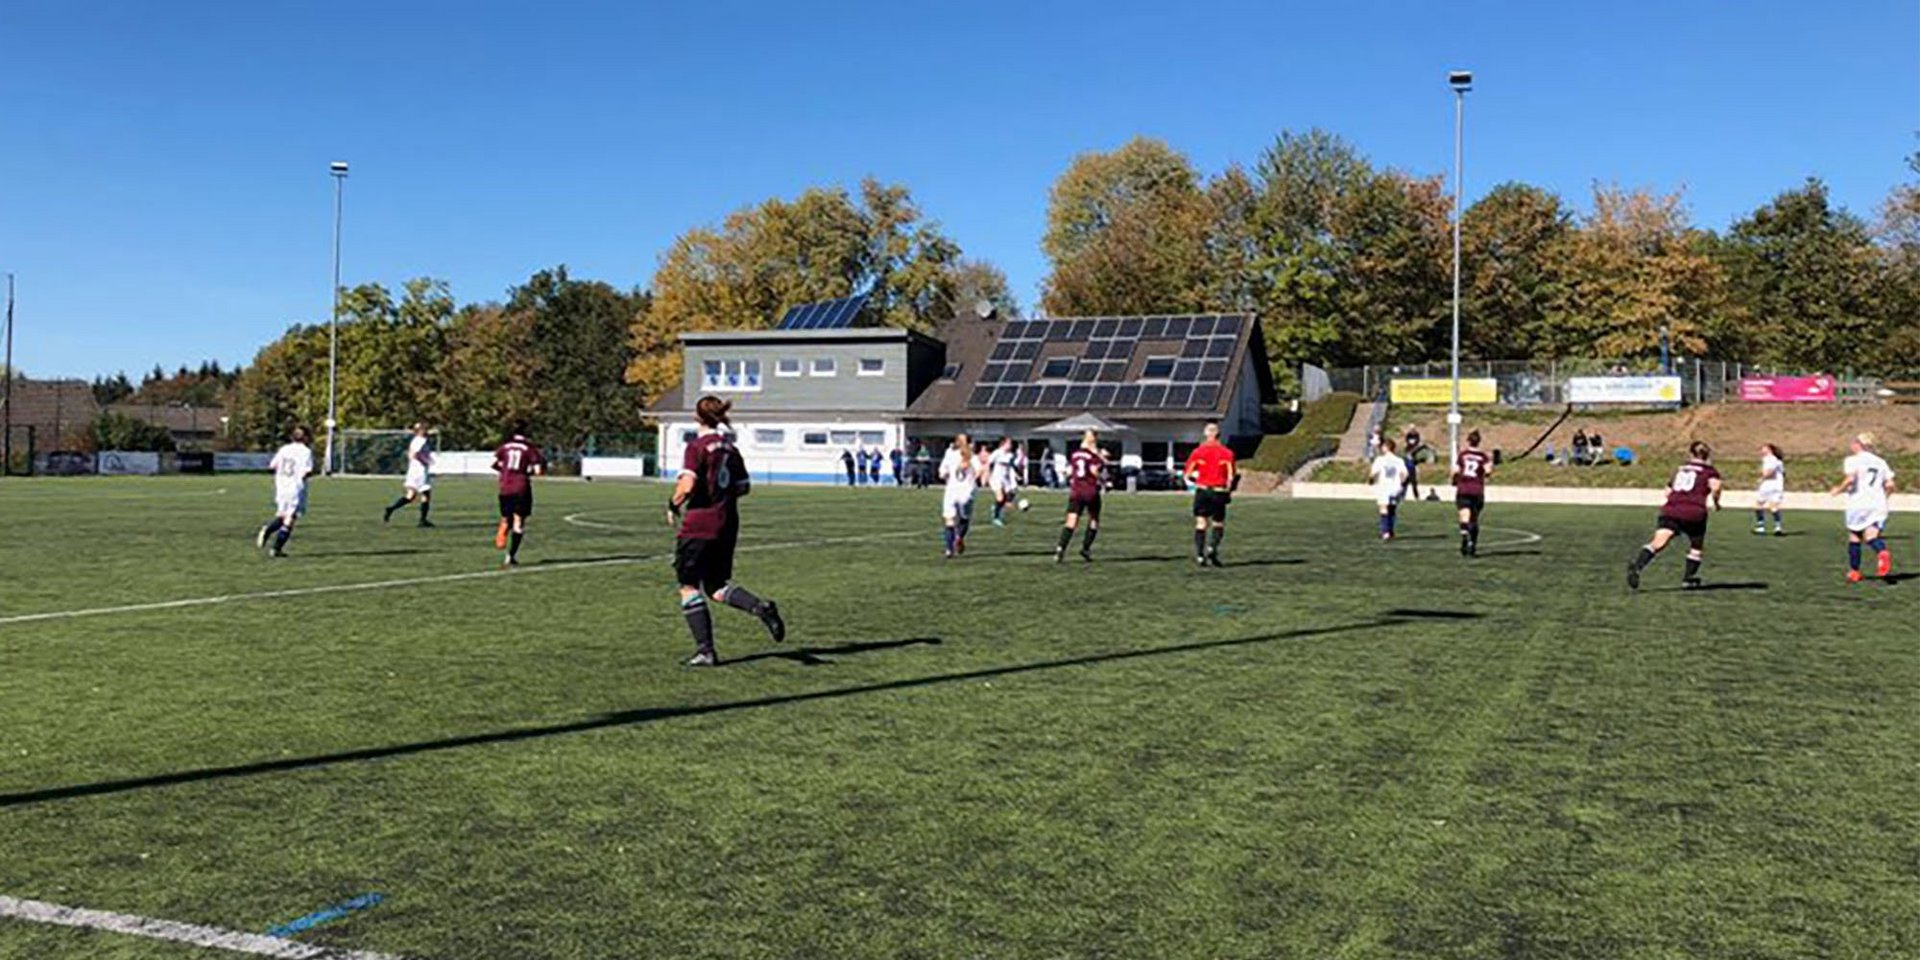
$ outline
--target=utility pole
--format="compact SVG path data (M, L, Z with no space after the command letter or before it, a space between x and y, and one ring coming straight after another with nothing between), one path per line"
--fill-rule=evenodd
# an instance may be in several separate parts
M1458 463L1460 426L1463 419L1460 408L1461 257L1461 227L1464 214L1463 170L1464 102L1466 93L1471 89L1473 77L1470 71L1452 71L1449 75L1449 83L1456 95L1454 182L1451 350L1451 402L1447 419L1449 430L1449 471Z
M332 312L329 329L328 407L326 421L325 474L332 475L335 471L335 445L337 401L337 328L340 311L340 258L342 209L344 182L348 174L348 162L335 160L330 166L330 173L335 183L334 200Z
M13 405L11 401L14 381L16 377L12 362L14 318L14 274L7 273L7 301L5 318L4 345L5 358L4 363L5 377L4 394L0 399L0 445L0 476L11 474L13 461L12 432L12 421Z

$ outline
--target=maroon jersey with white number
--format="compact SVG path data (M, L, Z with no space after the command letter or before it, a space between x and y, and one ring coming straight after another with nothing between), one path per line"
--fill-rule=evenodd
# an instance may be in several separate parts
M686 446L681 475L691 474L694 479L693 488L684 505L684 514L678 535L681 539L704 540L717 539L726 531L737 527L737 500L750 490L750 481L743 459L729 437L719 432L701 434Z
M1073 451L1068 457L1068 479L1070 491L1073 496L1084 499L1100 496L1103 486L1103 472L1106 464L1099 452L1081 448Z
M504 496L514 496L526 493L530 488L530 476L546 462L539 448L522 437L515 436L496 449L492 468L499 473L499 493Z
M1680 520L1694 522L1703 521L1708 517L1711 494L1711 482L1719 479L1720 475L1714 467L1702 461L1692 459L1678 469L1669 484L1667 498L1661 514Z
M1492 457L1481 450L1469 449L1460 452L1453 479L1458 494L1473 496L1484 496L1486 479L1492 468Z

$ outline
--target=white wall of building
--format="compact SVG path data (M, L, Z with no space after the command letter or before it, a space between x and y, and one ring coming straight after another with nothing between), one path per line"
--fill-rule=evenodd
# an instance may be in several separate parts
M905 452L905 439L901 424L881 419L863 420L822 420L758 418L736 415L733 424L736 440L754 482L845 484L848 477L841 457L844 450L874 446L886 457L896 448ZM675 475L683 461L686 445L697 432L697 424L690 419L661 422L659 446L662 477ZM893 483L890 458L881 467L882 482Z

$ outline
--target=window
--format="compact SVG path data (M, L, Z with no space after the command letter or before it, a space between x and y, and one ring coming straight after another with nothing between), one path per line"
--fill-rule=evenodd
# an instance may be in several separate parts
M708 360L703 363L702 388L711 391L758 391L761 384L761 369L759 360Z
M785 431L780 429L772 429L756 428L753 432L753 441L756 446L763 447L782 447L785 443Z
M886 433L879 431L862 431L860 434L860 441L863 446L878 446L884 444L886 440Z
M813 359L811 371L813 376L822 377L831 377L837 375L837 367L835 359L830 357L823 357Z
M829 437L827 433L823 432L807 432L802 434L802 442L803 446L814 447L819 447L826 446L829 441Z
M1152 356L1147 359L1139 379L1146 380L1169 380L1175 367L1176 358L1169 356Z
M859 362L858 372L860 376L880 376L885 374L885 360L880 358L861 358Z
M945 366L941 375L940 379L950 381L957 380L964 365L957 363L952 363Z
M840 431L836 430L831 432L831 442L836 446L851 446L856 443L858 435L856 431Z
M802 375L802 361L797 358L780 358L776 365L776 376L791 377Z
M1070 357L1056 357L1046 360L1040 375L1041 380L1063 380L1070 376L1074 367L1074 359Z

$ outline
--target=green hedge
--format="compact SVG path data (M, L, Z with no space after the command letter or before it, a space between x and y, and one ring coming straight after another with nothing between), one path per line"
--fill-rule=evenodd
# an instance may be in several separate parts
M1319 401L1305 406L1299 420L1290 433L1265 437L1253 457L1243 465L1246 469L1284 474L1290 474L1311 459L1330 456L1337 450L1340 436L1345 433L1351 423L1355 409L1364 399L1357 393L1333 393Z

